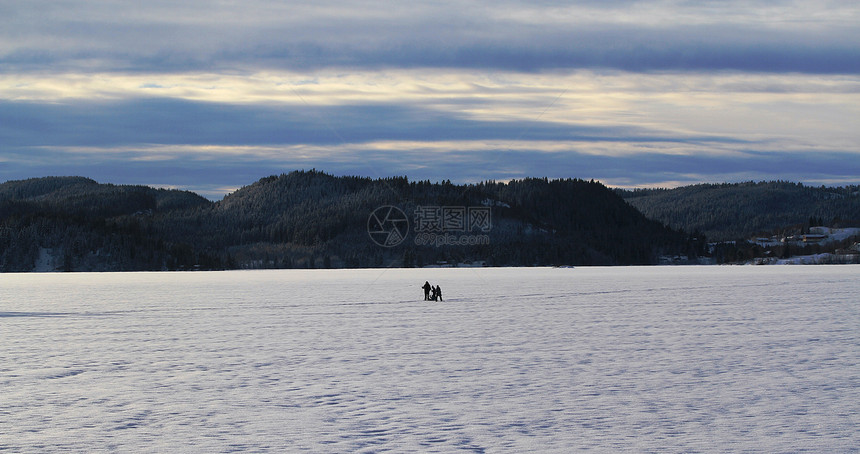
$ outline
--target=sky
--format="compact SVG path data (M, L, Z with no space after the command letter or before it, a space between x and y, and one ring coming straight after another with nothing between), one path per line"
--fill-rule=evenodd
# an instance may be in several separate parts
M417 2L315 0L311 2L244 0L125 1L117 0L0 0L0 182L52 175L81 175L101 182L187 189L215 199L266 176L313 168L335 174L466 183L532 177L596 179L612 187L673 187L690 184L776 179L831 186L860 183L860 4L855 0L813 1L622 0L546 1L472 0Z

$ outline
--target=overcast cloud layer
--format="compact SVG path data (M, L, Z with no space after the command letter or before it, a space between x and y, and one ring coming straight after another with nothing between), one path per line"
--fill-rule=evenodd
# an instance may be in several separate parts
M860 155L860 5L855 1L787 2L586 1L582 2L336 2L192 1L0 1L0 181L47 175L82 175L106 182L147 184L192 189L214 198L266 175L311 167L342 174L478 181L533 176L594 178L618 186L670 186L706 181L786 179L816 184L858 183Z

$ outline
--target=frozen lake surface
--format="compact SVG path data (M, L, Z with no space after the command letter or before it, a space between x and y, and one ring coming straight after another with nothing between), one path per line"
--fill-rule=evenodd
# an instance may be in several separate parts
M3 274L0 281L0 451L19 452L560 452L859 452L860 423L860 266L701 267L251 271L183 273ZM419 286L426 280L443 287L445 302L424 302Z

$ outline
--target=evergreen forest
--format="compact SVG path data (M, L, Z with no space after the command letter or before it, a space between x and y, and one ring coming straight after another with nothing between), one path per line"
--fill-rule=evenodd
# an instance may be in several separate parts
M662 255L704 253L703 241L646 218L614 191L597 182L578 179L547 180L539 178L461 185L449 182L411 181L404 177L381 178L339 177L314 170L265 177L214 202L190 192L128 185L101 184L83 177L48 177L0 183L0 270L5 271L95 271L271 268L414 267L443 264L478 263L488 266L586 265L655 264ZM429 208L459 213L473 208L486 209L490 218L477 229L461 224L453 231L428 229L437 235L484 238L483 242L417 244L420 210ZM398 244L380 245L371 236L375 210L388 206L395 207L407 217L410 228Z

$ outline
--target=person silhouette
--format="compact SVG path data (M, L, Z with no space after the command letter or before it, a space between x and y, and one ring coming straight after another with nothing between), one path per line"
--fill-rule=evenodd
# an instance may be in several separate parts
M437 285L434 290L434 301L435 301L437 297L439 301L443 301L442 298L442 292L440 287L437 283Z
M428 281L425 281L425 284L421 287L424 291L424 300L426 301L430 300L430 292L432 288Z

